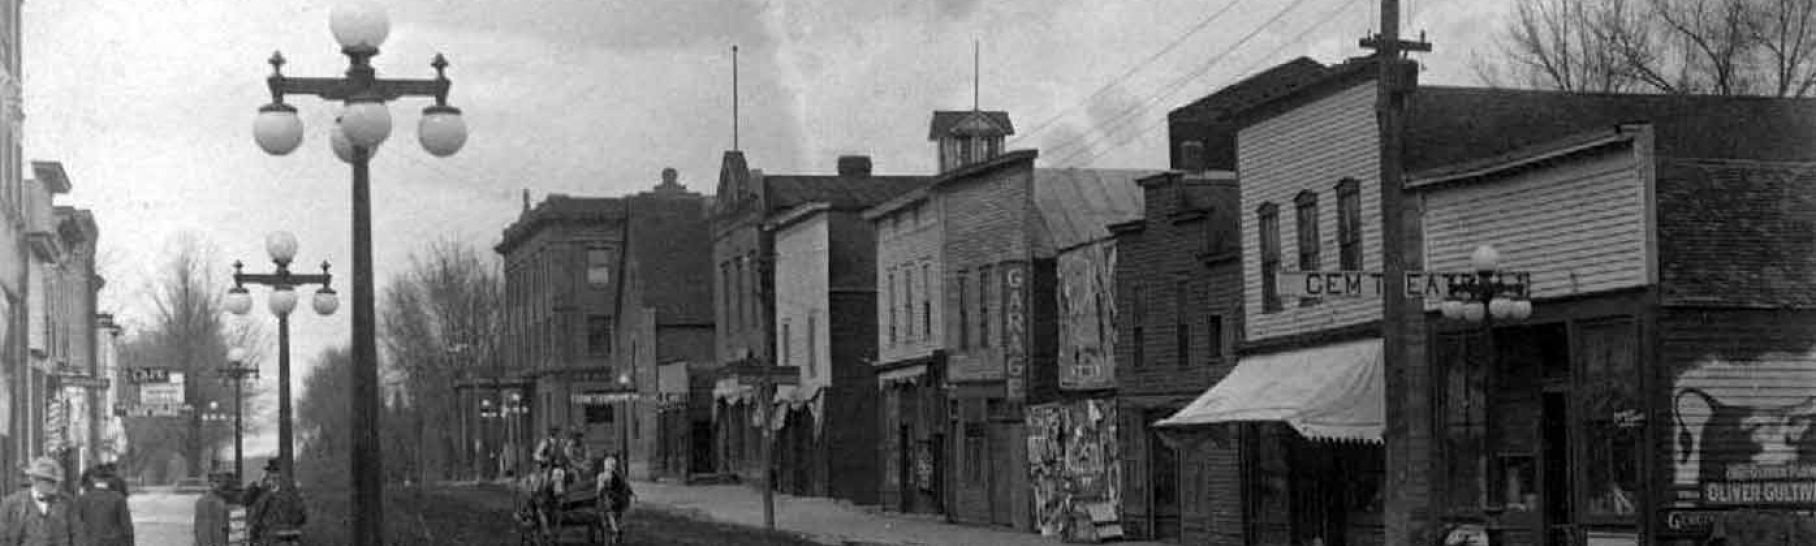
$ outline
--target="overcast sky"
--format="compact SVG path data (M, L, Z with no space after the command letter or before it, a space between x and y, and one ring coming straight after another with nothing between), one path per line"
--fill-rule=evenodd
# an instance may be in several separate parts
M539 202L548 194L617 195L652 187L663 167L677 167L684 185L711 194L721 154L732 145L732 44L740 45L741 144L752 166L773 173L830 173L839 154L871 154L879 174L928 174L936 164L925 134L931 110L972 107L974 39L981 43L980 106L1009 112L1018 128L1012 147L1037 147L1043 166L1165 168L1164 113L1260 69L1302 54L1329 64L1364 53L1355 43L1378 25L1378 1L1365 0L389 0L392 31L375 63L382 77L426 77L435 51L449 56L453 104L465 110L471 138L458 156L434 159L414 142L423 99L391 103L395 130L373 161L374 241L380 288L423 246L439 237L470 243L487 253L520 209L523 189ZM328 1L143 0L23 3L26 159L62 161L75 188L62 202L92 209L101 229L103 305L131 328L146 324L148 287L178 234L193 233L216 248L223 284L235 258L269 269L262 242L266 231L290 230L300 239L299 262L332 261L340 274L351 268L349 169L328 150L326 129L336 107L312 98L294 98L307 127L303 148L285 157L266 156L251 140L252 117L269 98L264 86L270 53L282 49L290 76L332 76L346 69L328 28ZM1407 35L1427 31L1436 51L1422 56L1427 84L1475 85L1472 68L1514 0L1407 0ZM343 313L324 318L300 309L292 322L297 386L323 348L348 341L350 294L342 277ZM270 434L247 441L251 454L274 450ZM257 290L257 320L276 330Z

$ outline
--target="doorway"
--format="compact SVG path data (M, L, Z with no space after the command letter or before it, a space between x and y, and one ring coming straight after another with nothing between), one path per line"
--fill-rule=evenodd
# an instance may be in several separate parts
M1180 475L1178 458L1173 448L1163 442L1154 430L1150 429L1146 431L1148 462L1148 482L1150 486L1149 511L1151 535L1155 541L1178 542L1182 535L1181 508L1179 492ZM1144 422L1151 423L1161 420L1172 414L1175 410L1149 411L1144 417Z
M1574 546L1574 525L1570 495L1571 488L1569 452L1568 391L1561 388L1550 388L1544 393L1542 415L1543 455L1541 470L1543 477L1543 516L1545 523L1546 544L1554 546Z

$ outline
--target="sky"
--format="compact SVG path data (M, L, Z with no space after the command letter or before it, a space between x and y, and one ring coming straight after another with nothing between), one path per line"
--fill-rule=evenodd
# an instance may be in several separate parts
M469 244L487 254L522 207L524 190L538 203L550 193L605 197L649 189L666 166L678 169L681 183L705 194L714 191L720 155L733 145L732 45L738 45L738 143L752 166L773 173L830 173L842 154L871 155L878 174L927 174L937 165L925 132L932 110L971 108L1008 111L1017 127L1011 148L1039 148L1042 166L1165 168L1164 113L1267 67L1303 55L1328 64L1368 53L1356 41L1379 27L1379 1L1362 0L390 0L391 33L374 63L382 78L430 78L429 59L439 51L450 60L451 104L464 110L470 138L458 155L436 159L415 143L415 126L427 99L407 98L390 104L395 129L372 163L375 268L380 290L429 244L440 239ZM347 67L327 27L332 1L143 0L23 3L25 159L62 162L74 187L59 203L92 209L99 225L103 312L114 312L130 331L148 324L150 287L180 236L200 238L217 258L223 291L236 258L257 272L271 269L262 242L267 231L290 230L299 240L298 264L332 263L339 274L351 269L350 170L330 152L326 130L338 107L311 97L292 97L306 124L302 148L281 158L263 154L250 137L256 109L271 100L265 86L271 52L282 50L289 76L337 76ZM1425 33L1435 50L1421 55L1423 84L1474 85L1477 59L1493 56L1493 40L1516 0L1404 0L1403 34ZM342 311L326 318L300 308L292 317L293 384L298 391L321 351L350 340L350 285L340 276ZM275 451L274 428L246 442L250 455ZM262 310L266 292L256 287L254 319L275 333L275 318ZM266 355L264 377L275 378L275 334L271 346L248 348Z

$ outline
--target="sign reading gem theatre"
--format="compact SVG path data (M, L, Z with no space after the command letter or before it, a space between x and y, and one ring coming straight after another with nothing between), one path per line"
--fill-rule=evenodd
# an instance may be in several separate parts
M1383 289L1383 274L1379 272L1356 271L1312 272L1284 271L1276 274L1277 286L1282 297L1380 297ZM1447 272L1428 272L1408 271L1401 286L1407 298L1423 297L1440 299L1449 296L1451 286L1468 286L1480 281L1477 273ZM1496 282L1522 287L1515 297L1530 298L1531 274L1526 272L1500 272L1491 277Z

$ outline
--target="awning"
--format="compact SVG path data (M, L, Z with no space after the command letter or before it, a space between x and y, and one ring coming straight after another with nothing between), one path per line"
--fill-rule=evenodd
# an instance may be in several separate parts
M1375 338L1319 347L1243 358L1229 375L1179 412L1158 422L1153 426L1170 427L1248 421L1284 421L1309 438L1381 442L1384 419L1384 379L1381 360L1381 339Z

